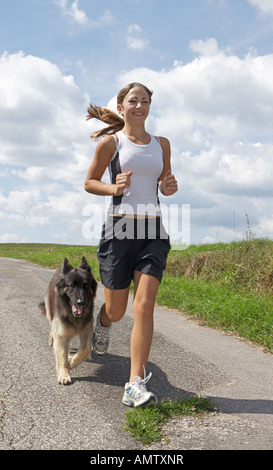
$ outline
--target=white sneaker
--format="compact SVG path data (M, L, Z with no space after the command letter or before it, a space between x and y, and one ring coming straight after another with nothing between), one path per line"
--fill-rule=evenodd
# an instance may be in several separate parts
M135 377L134 382L126 383L124 395L122 401L126 406L133 407L148 405L155 405L157 402L157 398L153 393L146 390L146 384L153 374L151 373L142 380L139 376Z

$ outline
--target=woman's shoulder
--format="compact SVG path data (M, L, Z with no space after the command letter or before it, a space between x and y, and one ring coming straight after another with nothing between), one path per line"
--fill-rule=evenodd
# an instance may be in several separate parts
M114 135L106 135L102 137L99 141L97 145L100 149L101 148L109 150L116 149L116 141L117 143L116 135L112 134Z
M166 149L170 148L170 141L165 137L159 136L156 138L158 138L161 145L164 151L165 148Z
M99 162L104 162L103 164L107 166L116 153L117 148L114 137L111 135L107 135L105 136L104 136L98 141L95 154L98 159Z

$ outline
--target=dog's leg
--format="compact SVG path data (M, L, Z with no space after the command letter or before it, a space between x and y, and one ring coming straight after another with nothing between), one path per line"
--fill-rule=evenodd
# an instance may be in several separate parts
M53 335L53 334L51 330L49 337L49 346L52 347L54 342Z
M57 374L58 382L63 385L71 383L71 378L69 372L69 362L68 358L69 346L69 340L67 337L56 335L54 335L54 346L56 361Z
M92 327L90 325L89 328L82 332L79 336L80 341L80 345L78 350L76 354L70 356L69 361L70 369L77 367L79 365L86 359L90 356L91 348Z

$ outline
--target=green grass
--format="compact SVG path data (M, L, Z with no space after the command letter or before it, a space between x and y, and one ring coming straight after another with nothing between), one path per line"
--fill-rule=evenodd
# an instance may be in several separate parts
M203 279L209 282L216 282L233 289L259 295L273 295L273 241L265 239L254 239L228 244L221 243L209 245L191 246L186 250L178 252L174 251L170 254L168 261L168 273L176 277L181 276L191 279Z
M198 319L203 323L211 327L216 327L226 332L230 332L238 335L263 347L269 352L273 350L273 299L269 296L256 296L244 291L233 290L226 286L215 283L210 283L202 279L191 279L174 277L166 274L159 292L157 299L158 303L187 313Z
M64 256L68 258L72 265L79 265L82 256L86 257L95 275L99 280L99 272L97 259L96 255L97 247L91 246L68 245L54 244L21 244L17 243L11 244L0 243L0 256L20 259L24 259L26 260L48 268L55 269L59 268L63 264Z
M125 430L129 432L137 441L141 441L145 445L149 445L153 443L162 440L162 428L171 418L181 416L193 416L197 417L206 413L216 411L211 401L206 398L193 397L185 400L163 400L155 406L143 407L137 407L130 411L126 412L126 419Z
M198 247L192 246L185 252L171 252L168 262L168 267L158 293L157 302L187 313L201 320L204 324L234 333L265 348L269 352L273 352L273 241L260 239L228 244L203 245Z

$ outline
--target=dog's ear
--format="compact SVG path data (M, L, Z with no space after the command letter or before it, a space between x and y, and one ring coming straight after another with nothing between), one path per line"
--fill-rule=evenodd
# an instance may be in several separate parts
M63 265L62 269L62 273L65 275L66 274L73 269L73 267L69 262L67 258L65 256Z
M94 297L96 296L97 286L98 284L96 280L94 279L96 278L93 278L91 284L91 290L93 293Z
M86 271L91 272L91 269L85 257L83 255L80 265L78 267L81 269L88 270Z

